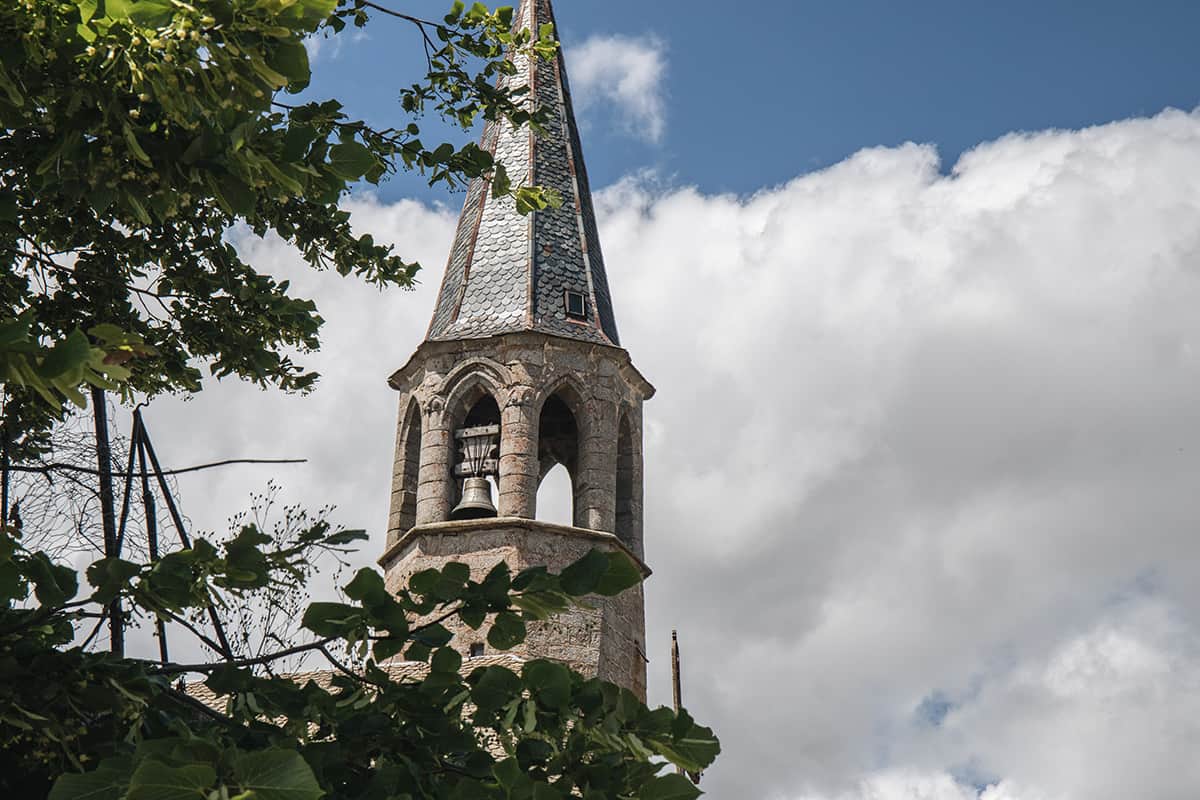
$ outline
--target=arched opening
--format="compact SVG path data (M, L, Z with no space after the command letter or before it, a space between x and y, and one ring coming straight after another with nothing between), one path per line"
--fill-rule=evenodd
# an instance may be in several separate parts
M422 420L419 406L415 400L411 404L401 431L402 439L398 451L399 484L393 496L393 505L397 509L396 526L397 532L402 533L412 528L416 522L416 510L422 434Z
M615 532L619 539L633 550L636 546L635 537L634 480L635 457L632 430L627 414L622 413L618 430L615 511Z
M498 448L500 439L501 412L497 401L483 386L476 384L457 404L457 413L450 416L453 423L451 431L453 449L448 478L452 482L450 519L468 519L497 516L493 498L498 496L497 487ZM472 430L479 435L467 436ZM486 481L486 487L481 486L480 481Z
M565 466L556 463L543 477L538 489L536 507L536 518L540 521L568 526L574 523L572 479Z
M579 431L575 416L562 397L556 393L547 398L541 410L538 429L539 489L535 510L537 519L572 524L577 523L576 481L578 462ZM541 488L553 469L560 464L563 468L566 492L562 492L570 501L570 513L565 520L554 519L558 514L543 514L543 493ZM553 503L553 498L562 490L563 478L558 478L551 486L559 485L560 489L547 489L546 501Z

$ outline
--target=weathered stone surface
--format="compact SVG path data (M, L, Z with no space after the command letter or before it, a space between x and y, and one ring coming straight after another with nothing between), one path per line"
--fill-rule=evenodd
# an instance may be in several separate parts
M513 518L499 518L419 526L406 533L380 560L390 590L399 591L414 573L456 561L469 565L473 579L480 580L497 564L504 560L515 573L527 567L544 565L556 572L586 554L590 549L621 550L633 555L611 534ZM524 659L547 658L558 660L585 674L594 675L625 686L645 697L644 616L642 592L639 586L613 598L589 597L588 608L572 609L548 621L531 624L526 641L510 653ZM477 632L456 621L447 625L455 636L452 645L461 652L469 654L472 645L487 642L488 622Z

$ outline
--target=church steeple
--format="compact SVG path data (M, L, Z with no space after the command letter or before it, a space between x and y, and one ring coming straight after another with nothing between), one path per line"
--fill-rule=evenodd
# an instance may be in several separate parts
M510 198L492 199L490 182L478 178L469 187L427 339L435 341L479 338L520 331L533 331L600 344L620 345L563 56L561 51L551 60L515 54L516 73L503 79L506 86L529 86L528 102L548 112L546 130L541 136L528 129L515 129L504 120L487 124L480 145L501 160L513 182L539 185L558 191L563 205L521 216ZM550 0L522 0L514 18L514 28L538 30L541 25L555 23Z
M502 560L514 571L539 565L558 571L593 548L626 553L643 566L643 405L655 392L620 347L561 53L548 62L516 55L512 84L531 86L530 100L548 111L547 133L539 135L499 122L488 126L482 142L503 161L513 181L548 186L562 193L563 207L520 216L509 198L493 199L487 181L476 181L469 190L428 337L389 381L400 397L387 548L381 560L390 587L399 588L415 573L454 562L466 564L478 580ZM645 695L643 595L639 587L531 625L526 642L508 655L519 658L551 658ZM538 516L539 487L553 468L564 466L571 480L571 525L550 524ZM487 623L480 629L451 625L454 646L466 656L486 652ZM533 28L554 21L549 0L523 0L513 24Z

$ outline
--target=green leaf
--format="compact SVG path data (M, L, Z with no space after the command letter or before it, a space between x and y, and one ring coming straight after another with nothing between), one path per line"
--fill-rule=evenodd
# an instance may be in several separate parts
M78 590L77 575L71 568L53 563L45 553L40 552L33 555L27 562L25 571L30 581L34 583L36 597L44 606L60 606L73 598Z
M135 133L129 124L122 124L122 131L125 142L134 156L144 164L150 166L152 162L149 156L142 147L138 141Z
M4 67L3 63L0 63L0 88L4 91L12 105L19 107L23 106L24 102L24 97Z
M323 637L341 637L364 624L361 609L346 604L329 602L317 602L309 605L302 620L302 626Z
M376 157L368 148L356 141L340 143L331 148L329 158L329 165L334 174L348 181L358 180L376 165Z
M289 13L297 20L303 31L311 31L331 16L336 8L337 0L300 0L288 9Z
M232 214L246 216L254 212L257 206L257 194L243 181L231 174L225 174L216 179L211 185L218 201Z
M85 334L76 328L67 338L56 344L41 364L38 371L43 378L50 380L80 371L91 356L91 346Z
M297 90L308 84L311 74L307 50L301 42L293 40L280 43L272 54L268 62L270 67L287 78L291 87Z
M133 22L138 25L155 28L165 25L171 20L174 14L174 6L166 0L105 0L105 15L113 20Z
M484 579L481 585L483 593L488 602L496 606L504 606L508 605L509 591L512 585L510 570L506 562L500 562L492 569Z
M365 530L345 530L331 535L324 540L324 544L331 546L341 546L360 541L366 541L369 537Z
M92 18L96 12L98 7L98 0L75 0L75 4L79 9L81 23L88 23Z
M593 592L610 567L609 555L593 548L584 556L562 570L560 577L562 590L569 595L577 597L583 596Z
M92 598L98 603L106 604L116 597L132 578L140 573L140 566L118 558L110 557L96 562L89 566L86 573L87 580L96 590Z
M516 614L508 611L498 614L487 636L488 643L497 650L508 650L524 641L526 634L526 628L524 620Z
M676 739L660 739L654 736L648 740L656 750L675 764L691 771L699 771L709 766L720 752L720 743L710 729L695 725L692 732Z
M498 198L507 194L511 191L511 180L508 175L507 171L503 164L498 164L492 178L492 198Z
M569 669L561 664L544 660L535 660L525 664L522 669L522 677L526 686L539 703L548 708L562 708L570 701L572 681Z
M493 666L483 669L472 676L475 680L471 693L472 700L480 710L486 711L499 709L514 698L519 696L522 690L522 682L515 673L503 667Z
M123 800L205 800L216 781L216 774L213 768L206 764L191 764L179 767L172 767L155 760L145 760L137 768L130 780L128 792Z
M593 590L595 594L606 596L614 596L641 583L644 577L640 568L629 555L621 551L614 551L607 554L609 563L608 568Z
M431 672L448 673L457 674L462 666L462 655L452 648L443 646L434 653L430 663Z
M393 638L376 640L373 645L373 656L377 662L382 662L392 658L403 650L408 641L402 638Z
M82 774L69 773L58 776L46 800L107 800L123 797L129 781L129 771L112 767L116 759L103 762L96 770Z
M652 778L643 785L638 795L639 800L694 800L703 793L687 778L676 773L672 773Z
M351 582L344 587L344 591L349 598L363 603L368 606L382 603L391 598L387 591L383 577L376 570L362 567Z
M246 800L317 800L326 794L321 788L310 766L298 752L278 749L271 749L245 755L234 763L234 777L246 795Z
M438 570L429 569L416 572L409 580L409 590L417 594L428 596L432 594L441 576Z

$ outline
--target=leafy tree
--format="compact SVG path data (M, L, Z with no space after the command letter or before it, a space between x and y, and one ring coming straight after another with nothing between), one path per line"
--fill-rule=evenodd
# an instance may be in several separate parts
M456 185L489 174L495 195L509 193L525 211L556 201L535 187L513 187L500 164L475 144L426 146L417 120L427 112L467 129L480 120L539 125L520 88L498 88L496 77L515 71L507 55L515 49L545 56L557 47L552 30L512 31L513 9L456 3L442 22L429 22L362 0L14 0L0 5L0 273L0 379L6 384L0 452L5 487L9 463L37 454L58 414L26 399L33 395L83 406L90 386L105 554L119 556L105 390L149 398L166 391L199 391L203 365L216 377L233 376L286 390L308 390L317 378L293 358L318 346L322 320L313 301L294 296L287 284L245 262L224 235L236 223L260 235L274 233L295 246L312 267L354 276L381 287L411 285L417 268L366 235L356 235L339 201L358 180L376 183L397 169L420 170L432 184ZM304 37L332 36L378 12L416 25L429 67L421 80L399 91L401 105L414 119L402 129L378 130L348 117L337 101L283 102L306 88L311 77ZM120 650L120 618L113 615L112 646Z
M395 169L414 169L449 187L484 174L524 212L556 201L534 187L514 187L501 167L476 146L424 145L416 119L429 111L467 128L481 118L538 126L518 90L498 90L494 78L513 69L504 50L553 51L553 31L511 31L512 10L456 4L443 21L432 24L363 0L15 0L0 5L0 303L0 378L6 391L3 454L34 458L63 398L82 405L91 386L96 431L106 431L104 390L146 396L199 389L202 369L288 390L307 390L315 379L292 355L317 346L321 320L314 304L244 261L223 237L233 223L290 241L315 269L331 268L382 287L411 284L416 267L352 228L338 201L355 181L377 182ZM148 564L124 558L117 547L87 569L85 591L76 570L25 544L16 529L0 525L0 781L18 797L225 800L314 800L318 798L559 798L673 800L698 794L669 764L695 772L715 758L718 742L684 713L647 709L629 692L542 660L512 670L492 665L464 676L444 622L454 616L475 629L492 622L490 642L499 649L522 641L527 622L636 583L639 572L624 556L593 552L559 576L536 568L514 576L502 564L478 582L461 563L416 575L407 589L389 593L379 572L362 569L345 587L345 603L310 603L301 619L313 638L241 659L204 633L201 616L303 583L317 553L339 552L363 536L318 523L276 540L249 523L222 546L201 538ZM428 54L428 74L399 94L415 121L401 129L379 131L346 116L336 101L283 103L311 78L303 37L336 34L378 12L416 24ZM106 616L171 622L223 655L202 664L163 663L88 650ZM326 685L277 676L270 669L303 652L324 657L335 674ZM111 454L105 437L96 438L105 540L112 534ZM219 710L198 702L177 681L196 674L228 702ZM385 662L399 655L429 664L421 680L399 680Z
M0 5L0 265L0 372L6 382L84 402L76 388L81 382L146 395L199 388L203 364L217 377L231 375L288 390L309 389L317 376L292 359L292 353L316 348L321 320L314 303L242 260L223 235L236 222L261 235L272 232L294 245L309 264L383 286L409 286L418 267L353 229L337 202L356 181L378 182L397 169L420 170L431 183L455 187L479 175L494 175L494 191L512 193L525 211L555 200L534 187L513 188L491 156L474 144L425 146L417 119L427 112L467 129L481 119L536 125L539 117L525 108L525 88L498 89L496 77L515 70L505 53L514 48L545 55L557 46L551 30L512 31L512 9L456 5L441 23L428 22L359 0L15 0ZM348 24L365 25L373 13L385 13L416 25L428 57L428 74L398 94L414 121L401 129L378 130L347 116L335 100L285 103L280 98L305 90L311 76L304 40L309 35L337 36Z
M362 532L333 532L320 522L282 547L251 523L220 549L203 539L150 565L108 557L87 568L90 591L81 593L76 572L26 548L9 533L0 534L0 778L27 798L48 795L51 800L228 798L281 800L427 798L688 800L700 794L688 779L668 768L701 771L719 752L717 739L683 712L647 708L627 690L573 673L563 665L543 660L476 668L466 676L443 622L454 617L477 630L490 620L489 642L500 649L523 641L527 621L544 618L592 596L618 594L640 581L639 568L622 553L591 552L556 576L539 567L513 576L503 563L478 582L465 564L415 574L407 588L393 594L375 569L361 569L344 588L346 602L309 604L302 621L316 639L250 658L191 664L160 663L93 653L69 643L118 596L133 612L181 622L210 605L238 604L249 593L302 580L312 551L341 548L363 537ZM320 653L335 673L325 683L254 671L302 652ZM225 702L220 710L199 702L176 680L198 672ZM399 654L429 666L421 679L400 679L385 662Z

